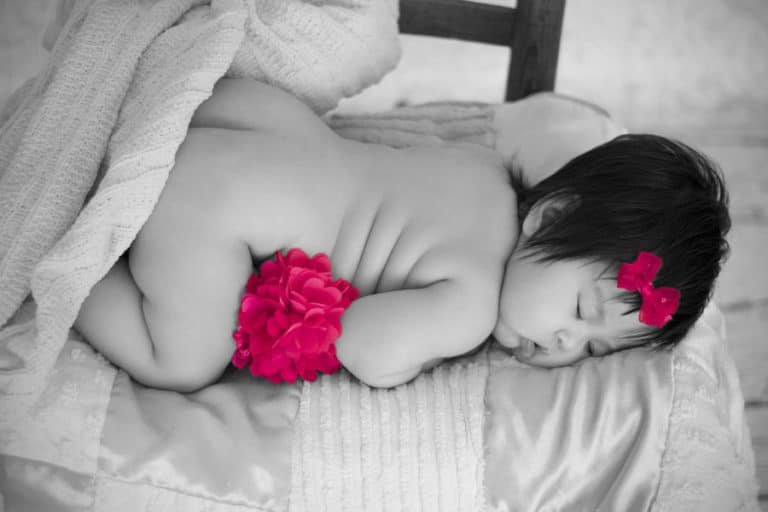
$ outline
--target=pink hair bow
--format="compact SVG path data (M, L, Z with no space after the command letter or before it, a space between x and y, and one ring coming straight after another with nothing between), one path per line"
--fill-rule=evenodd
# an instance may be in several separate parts
M652 282L662 263L662 259L652 253L640 251L634 263L624 263L620 265L617 278L617 288L636 290L641 294L642 304L639 314L639 321L652 326L661 327L672 318L672 314L678 309L680 294L679 290L669 287L654 288Z

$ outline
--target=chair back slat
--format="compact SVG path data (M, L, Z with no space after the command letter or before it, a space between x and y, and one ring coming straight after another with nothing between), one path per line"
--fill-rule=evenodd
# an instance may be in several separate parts
M516 14L514 8L495 5L475 3L463 0L401 0L399 25L401 33L415 34L464 40L504 46L511 46Z
M459 0L400 0L400 15L399 24L401 33L448 38L505 46L511 48L511 55L506 86L505 101L512 101L537 92L554 90L565 0L518 0L516 8Z
M518 0L516 25L507 80L506 101L516 100L537 92L554 90L555 84L565 0Z

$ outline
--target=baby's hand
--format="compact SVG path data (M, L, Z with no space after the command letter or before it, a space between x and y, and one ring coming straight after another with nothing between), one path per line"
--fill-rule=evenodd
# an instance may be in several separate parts
M343 333L337 343L337 357L348 370L367 384L378 387L391 387L407 382L426 369L431 368L444 359L464 354L481 344L491 332L498 307L496 295L475 291L476 283L448 279L423 288L398 290L364 296L353 303L342 317Z

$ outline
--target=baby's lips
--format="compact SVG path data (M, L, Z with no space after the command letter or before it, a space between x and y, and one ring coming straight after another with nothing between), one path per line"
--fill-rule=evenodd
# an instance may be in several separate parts
M534 355L535 351L535 346L533 342L525 338L520 338L520 344L515 350L515 356L516 358L525 360L530 358Z

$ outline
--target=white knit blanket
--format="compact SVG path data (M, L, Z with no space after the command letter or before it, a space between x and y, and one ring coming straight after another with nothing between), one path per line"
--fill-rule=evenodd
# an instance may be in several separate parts
M467 360L439 366L429 373L420 375L412 382L393 389L373 389L352 380L347 372L321 376L316 383L304 383L293 438L290 512L326 511L331 512L396 512L412 510L428 512L485 511L483 422L486 412L483 400L489 368L486 349Z
M0 430L20 419L39 396L82 303L91 288L130 245L158 199L195 109L211 94L215 82L224 75L253 77L287 89L323 114L340 100L379 80L399 59L396 0L66 0L53 30L59 32L46 69L16 92L4 112L0 139L0 327L14 328L8 321L31 292L37 304L37 336L33 343L20 343L7 348L19 358L0 362Z

